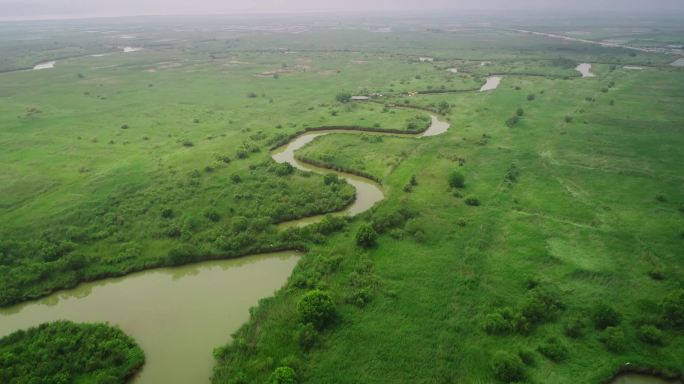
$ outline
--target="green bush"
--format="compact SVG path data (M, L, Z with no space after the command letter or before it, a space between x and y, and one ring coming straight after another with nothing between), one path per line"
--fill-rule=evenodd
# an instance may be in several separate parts
M167 219L172 218L174 217L174 213L172 209L170 208L164 208L161 213L161 217Z
M357 231L355 237L357 245L366 248L373 247L376 243L378 235L377 233L370 224L362 224Z
M346 92L341 92L336 94L336 100L339 102L346 103L350 101L352 96L350 93Z
M297 339L300 346L304 351L308 351L315 347L318 341L318 332L314 326L314 325L310 323L301 324L297 332Z
M612 352L619 352L625 349L625 338L624 331L620 327L610 326L604 329L604 331L600 338L608 350Z
M514 312L511 308L503 308L495 312L489 314L484 317L483 328L488 334L506 334L515 332L521 334L527 334L530 329L530 324L529 320L519 313Z
M684 289L680 289L673 292L662 300L661 307L664 319L672 326L677 327L684 327Z
M453 188L464 188L465 186L465 177L463 174L458 171L453 171L450 175L448 181L449 181L449 185Z
M599 303L594 307L593 312L593 317L596 328L602 330L610 326L615 326L619 324L621 316L613 307L607 304L603 303Z
M520 117L522 117L524 114L524 110L522 108L518 108L516 112L516 115Z
M565 308L565 306L561 298L561 294L557 291L546 288L537 288L532 291L529 297L523 306L521 312L530 322L536 324L551 320L557 317L560 312Z
M69 383L82 382L105 383L124 383L141 368L145 360L143 352L134 341L118 328L104 324L78 324L67 321L59 321L51 323L46 323L36 327L15 332L0 339L0 383Z
M472 206L480 206L481 204L479 200L479 199L472 195L468 195L464 200L467 205Z
M497 379L505 383L517 382L524 380L526 376L525 371L525 367L522 361L518 356L503 351L499 351L493 356L492 363L492 367L494 375Z
M559 362L565 360L568 355L568 350L567 346L558 339L554 337L548 337L537 349L540 353L549 359L555 362Z
M305 294L298 304L298 311L303 323L310 323L318 330L323 329L332 323L336 316L335 304L329 294L319 290L312 290Z
M571 338L577 338L581 337L585 334L587 325L585 320L579 317L572 318L564 323L564 334Z
M220 215L217 210L216 210L212 208L209 208L204 211L204 217L205 217L211 221L216 222L220 220Z
M524 364L528 366L534 366L536 362L535 355L534 351L526 348L525 348L518 350L518 355Z
M271 375L269 380L269 384L296 384L297 380L295 371L289 367L277 367Z
M508 128L512 128L513 127L520 121L520 117L517 115L515 115L506 120L505 124Z
M664 337L663 333L660 329L653 325L647 325L649 324L640 326L638 329L637 336L638 334L639 339L646 343L654 345L660 345L664 344Z

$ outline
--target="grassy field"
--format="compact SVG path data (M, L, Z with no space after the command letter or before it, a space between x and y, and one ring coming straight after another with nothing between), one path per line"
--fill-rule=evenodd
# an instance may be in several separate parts
M184 32L158 21L145 28L121 22L110 37L94 38L86 22L53 37L59 49L47 53L41 44L10 45L18 37L44 36L34 28L0 25L7 35L0 42L14 53L0 62L3 69L16 69L55 57L108 52L123 46L144 46L144 51L58 60L55 69L0 73L0 224L0 304L8 305L84 281L162 265L173 265L283 248L307 249L286 287L254 308L251 319L226 346L217 350L214 383L265 382L278 367L292 367L301 383L486 383L511 380L494 367L504 360L519 381L538 383L601 383L626 366L682 376L684 349L681 319L684 239L684 177L680 160L684 154L684 71L666 65L674 58L516 33L514 27L549 32L586 30L596 39L611 38L592 25L547 28L543 24L425 28L422 23L388 23L391 33L377 33L368 25L343 28L302 22L266 32L256 26L235 30L214 19L200 27L186 19ZM319 138L297 154L331 166L361 171L381 180L387 198L371 210L344 224L278 232L278 222L341 209L353 199L352 187L273 163L268 150L287 136L307 128L323 126L358 126L368 128L405 128L422 111L388 107L396 103L435 109L442 105L452 128L444 135L420 139L360 134L334 134ZM335 319L316 329L301 323L300 299L316 288L332 297ZM374 247L358 246L356 232L370 224L379 235ZM376 102L339 103L335 95L382 93ZM682 42L677 25L662 29L658 43ZM496 91L477 92L486 75L504 76ZM580 78L574 67L581 62L593 63L594 78ZM456 171L465 176L464 188L450 188L449 177ZM645 67L639 71L622 69L629 64Z

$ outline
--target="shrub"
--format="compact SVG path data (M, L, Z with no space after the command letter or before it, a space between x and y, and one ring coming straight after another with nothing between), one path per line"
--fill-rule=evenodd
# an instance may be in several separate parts
M519 117L522 117L524 114L524 110L522 108L518 108L516 111L516 115Z
M376 242L378 235L377 233L370 224L364 224L359 227L356 233L355 237L357 245L367 248L374 246Z
M297 332L297 339L300 346L304 351L308 351L312 349L317 344L318 340L318 333L315 327L311 323L301 324Z
M571 123L573 121L573 117L568 115L567 114L564 118L564 121L567 123Z
M536 288L532 293L530 297L524 305L522 309L522 313L531 323L539 323L553 319L565 308L565 306L560 297L560 293L556 291L548 289Z
M418 184L417 179L415 175L412 175L410 179L410 185L415 186L419 185ZM683 203L681 208L680 208L683 212L684 210L684 203Z
M231 181L235 184L237 184L241 182L241 178L239 174L234 174L230 176Z
M518 355L524 364L528 366L534 366L535 364L535 356L534 351L526 348L518 350Z
M492 363L492 367L495 377L502 382L508 383L520 381L525 379L525 368L523 362L518 356L503 351L499 351L493 356Z
M530 322L524 316L519 313L515 313L511 308L504 308L485 316L483 327L488 334L505 334L515 332L522 334L528 334L530 327Z
M600 338L608 350L614 352L619 352L623 350L625 346L625 336L623 331L620 327L608 326L604 331Z
M549 359L555 362L559 362L567 358L568 352L567 346L558 339L554 337L550 337L545 340L545 342L538 347L538 351L543 355Z
M185 147L192 147L194 146L193 142L187 139L186 139L182 141L182 145Z
M254 92L250 92L247 94L248 98L256 98L259 96Z
M664 336L662 331L658 328L656 326L647 324L638 328L637 336L638 334L639 339L646 343L654 345L660 345L664 344Z
M129 128L129 125L127 124L122 124L120 128L125 130Z
M214 209L210 208L206 210L205 209L204 215L206 218L214 222L216 222L220 220L220 216L218 212Z
M336 99L337 101L342 103L346 103L350 101L352 96L350 93L345 92L341 92L336 95Z
M269 379L269 384L296 384L297 380L295 371L292 368L284 366L286 367L279 367L274 370Z
M170 261L174 264L178 264L187 263L193 261L196 257L198 253L196 249L192 245L186 244L182 244L171 249L168 253L168 257Z
M164 208L161 213L161 217L167 219L172 218L174 217L174 213L172 209L170 208Z
M517 124L519 122L520 118L518 115L515 115L506 120L505 124L506 124L507 127L511 128Z
M341 180L340 179L337 175L332 173L329 173L324 176L324 184L326 185L330 185L340 183Z
M497 313L491 313L486 315L484 320L483 327L486 333L491 334L502 334L509 333L512 329L511 322L507 320L503 317L501 313L495 312Z
M655 200L659 202L664 203L668 201L667 197L661 194L657 195L656 194Z
M465 176L461 173L458 171L454 171L450 174L449 179L449 185L453 188L464 188L465 186Z
M465 203L470 206L480 206L481 204L479 200L479 199L474 196L470 195L465 198Z
M530 101L531 101L535 100L536 96L534 94L530 94L527 96L527 100Z
M335 306L332 299L329 294L319 290L312 290L305 294L298 304L298 311L303 322L312 324L317 330L323 329L329 325L334 321L336 314Z
M604 303L600 303L594 307L593 314L594 323L597 329L604 329L611 326L615 326L619 324L621 315L610 305Z
M664 320L674 327L684 327L684 289L680 289L665 297L661 304Z
M571 338L577 338L582 337L585 333L587 324L584 319L579 317L575 317L567 321L564 325L564 334Z

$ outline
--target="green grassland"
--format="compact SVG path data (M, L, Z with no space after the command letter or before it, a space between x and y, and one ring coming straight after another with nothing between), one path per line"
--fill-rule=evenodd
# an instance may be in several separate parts
M684 334L663 312L662 300L683 287L684 183L681 162L684 151L684 71L666 66L673 58L515 33L507 28L472 27L455 30L391 24L392 33L372 33L365 26L345 29L315 25L300 33L226 30L220 22L209 22L204 30L176 31L155 23L148 28L116 26L117 33L137 35L135 42L83 38L85 24L54 40L80 42L79 54L99 53L121 45L144 46L145 51L59 60L55 69L0 73L0 294L0 305L9 305L84 281L149 268L286 248L307 250L287 285L272 298L263 299L230 344L216 350L215 383L266 382L276 367L292 367L302 383L490 383L496 380L492 365L498 352L525 356L524 381L538 383L601 382L629 363L634 367L682 376ZM294 133L321 125L403 129L421 110L391 107L396 104L443 110L452 127L446 134L422 139L364 134L331 134L317 139L297 154L320 163L367 173L382 181L387 199L359 217L298 230L277 231L278 222L338 210L354 199L352 186L273 163L268 149ZM302 323L297 308L306 291L323 289L333 300L336 319L317 331ZM14 69L58 56L39 44L13 45L14 56L0 65ZM595 311L605 303L619 313L619 322L609 330L594 327ZM357 246L356 231L368 223L380 234L374 247ZM339 93L384 95L372 102L337 102ZM493 92L475 92L491 73L504 76L501 86ZM581 79L573 68L580 62L594 63L595 78ZM451 188L447 180L455 170L465 176L465 188ZM25 37L26 31L4 26L6 32ZM644 337L644 327L656 328L657 337ZM623 70L624 64L643 65L643 71ZM480 206L466 204L467 197L478 199ZM419 62L420 56L434 57L434 62ZM663 33L678 35L675 26ZM579 323L577 334L566 331Z

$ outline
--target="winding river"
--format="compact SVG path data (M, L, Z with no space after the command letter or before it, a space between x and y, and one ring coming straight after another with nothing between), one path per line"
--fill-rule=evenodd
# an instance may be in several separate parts
M213 349L229 341L232 333L248 320L250 307L256 305L261 298L270 296L286 282L300 257L297 252L282 252L228 260L204 262L176 268L163 268L135 273L122 277L81 284L73 289L60 291L42 299L0 309L0 337L46 322L64 319L80 322L108 322L118 326L137 341L145 353L146 363L134 382L138 384L166 384L205 383L209 381L214 361L212 354ZM336 215L355 215L365 211L384 198L382 187L369 179L315 167L296 161L294 153L317 137L337 132L351 132L341 129L304 133L273 153L274 161L287 162L300 169L320 173L336 173L353 185L356 190L356 201ZM421 134L395 134L362 132L368 134L420 137L434 136L446 132L450 125L433 115L430 127ZM313 216L289 224L303 225L321 220L322 216Z
M444 133L449 129L450 124L441 120L435 115L431 113L431 123L427 130L421 133L390 133L361 131L349 129L335 129L307 132L297 136L288 143L272 151L272 159L279 163L288 163L298 169L322 174L333 173L344 179L355 188L356 194L354 202L346 208L331 214L339 216L353 216L366 211L385 198L381 184L367 178L311 165L297 160L295 156L295 152L310 143L318 137L334 133L360 133L374 135L406 136L418 138L436 136ZM322 220L326 215L319 215L286 222L279 224L281 228L305 226Z

